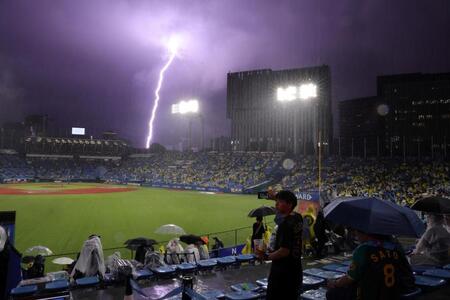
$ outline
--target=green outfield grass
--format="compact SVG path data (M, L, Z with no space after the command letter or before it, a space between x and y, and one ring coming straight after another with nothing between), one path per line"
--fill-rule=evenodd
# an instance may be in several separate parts
M141 236L153 238L159 241L169 240L170 236L162 236L154 234L155 229L163 224L173 223L182 227L189 233L199 234L229 230L240 227L251 226L254 221L246 216L250 210L264 204L273 205L273 201L259 200L254 196L226 194L209 194L187 191L179 191L149 188L139 188L134 191L117 193L78 195L0 195L0 211L13 210L17 212L16 219L16 246L21 252L32 245L44 245L50 248L55 254L73 252L78 252L83 242L89 234L96 233L102 235L103 248L121 247L126 239ZM217 235L229 245L234 244L235 232ZM250 229L237 231L238 240L242 241L251 233Z

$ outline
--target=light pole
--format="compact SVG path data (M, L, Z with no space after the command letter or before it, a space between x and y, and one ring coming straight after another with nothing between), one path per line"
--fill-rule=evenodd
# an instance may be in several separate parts
M199 104L198 100L194 99L184 100L172 105L172 111L171 109L172 114L178 114L187 116L189 118L188 131L188 145L189 149L192 149L192 121L194 117L198 117L200 121L201 129L201 148L203 151L204 145L204 120L202 115L199 111Z
M278 87L277 90L276 97L277 101L287 104L291 102L299 102L310 101L317 98L317 85L313 83L309 82L308 83L304 83L297 86L292 85L285 87ZM319 114L319 103L316 101L314 108L315 108L316 119L314 124L316 127L314 131L313 135L317 135L317 139L315 142L313 136L313 142L317 148L318 168L318 186L319 198L320 200L321 184L321 147L323 146L321 136L321 132ZM294 151L297 156L298 149L297 146L298 138L297 121L298 123L297 114L300 112L296 109L294 117ZM305 138L303 135L303 141ZM305 147L305 141L304 143L304 149Z

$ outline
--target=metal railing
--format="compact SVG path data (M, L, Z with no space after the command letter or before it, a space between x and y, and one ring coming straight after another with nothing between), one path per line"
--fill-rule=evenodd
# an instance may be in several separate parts
M202 234L198 236L207 236L209 241L208 246L210 250L213 243L212 239L216 237L224 243L224 247L228 247L246 243L247 238L250 238L252 233L252 226L246 226L218 232L214 232ZM127 259L134 259L134 251L129 249L124 246L119 246L117 247L113 247L103 248L103 251L105 259L110 255L116 252L120 252L122 258ZM52 259L59 257L68 257L76 259L79 251L74 252L69 252L54 254L46 257L46 272L59 270L60 267L52 263ZM170 241L168 240L164 241L159 241L155 248L157 251L159 246L164 246ZM267 226L273 227L274 222L266 222Z

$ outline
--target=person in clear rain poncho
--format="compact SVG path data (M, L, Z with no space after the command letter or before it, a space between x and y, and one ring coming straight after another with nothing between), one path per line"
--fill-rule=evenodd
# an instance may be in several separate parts
M450 234L447 230L444 223L444 218L442 215L432 214L427 214L427 229L418 242L414 251L411 256L411 264L416 265L431 265L442 266L450 263Z
M184 249L180 243L180 242L179 238L175 238L171 240L170 240L166 247L166 260L168 264L178 264L181 262L179 256L179 255L184 253Z
M88 240L85 241L82 247L79 257L76 262L73 270L71 276L75 278L84 277L95 276L97 275L103 278L106 270L104 260L104 256L101 241L99 236L95 235L91 235Z

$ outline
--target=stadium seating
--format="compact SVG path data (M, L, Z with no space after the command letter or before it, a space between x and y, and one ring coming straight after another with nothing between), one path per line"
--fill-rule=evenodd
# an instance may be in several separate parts
M12 290L10 294L15 298L16 297L20 297L32 295L38 291L38 289L37 285L26 285L28 286L23 286L17 287L13 289Z
M197 269L197 265L192 263L182 263L177 265L176 266L177 270L182 274L185 274L195 272Z
M338 272L328 271L317 268L310 268L312 269L308 269L304 270L304 274L312 276L321 278L327 280L332 279L336 279L341 277L345 274Z
M80 278L75 281L77 286L80 287L88 287L98 285L100 282L99 278L96 276L92 276L94 277L86 277Z
M418 274L420 275L424 272L431 269L435 269L437 267L430 265L412 265L411 268L414 274Z
M165 265L167 266L163 266L153 269L152 268L152 272L160 278L168 278L172 277L176 275L177 268L175 266L171 265Z
M233 292L227 293L224 295L224 299L233 300L244 300L259 299L261 296L257 293L249 291L237 291Z
M142 269L140 270L135 270L133 273L133 279L138 280L148 279L153 277L153 272L147 269Z
M234 264L235 262L236 264L236 257L234 256L227 256L225 257L221 257L216 259L219 266L224 267L226 267Z
M422 275L445 279L446 280L450 280L450 271L448 270L440 269L436 268L434 269L430 269L423 272Z
M345 269L345 266L344 265L336 264L327 264L329 265L325 265L321 267L323 269L329 271L336 271L341 272L337 270L340 269L344 267Z
M247 291L257 292L260 288L261 287L257 285L252 283L240 283L232 285L231 284L231 289L238 292Z
M326 289L322 288L318 288L320 289L315 289L306 291L301 294L301 299L310 300L322 300L326 298Z
M446 280L445 280L441 278L432 277L419 275L415 275L415 285L425 290L437 288L442 286L446 284Z
M45 287L45 291L48 292L52 292L66 290L69 288L69 284L68 280L57 280L46 284Z
M270 181L275 189L288 189L299 192L317 189L315 157L304 157L295 159L295 167L291 170L284 170L281 165L285 155L274 153L242 152L228 152L220 153L167 151L163 153L155 153L138 156L134 155L119 157L117 161L98 159L81 159L69 154L72 158L36 157L23 157L16 154L0 154L0 182L32 180L36 178L52 180L104 180L110 182L137 182L151 185L178 186L193 186L204 189L213 188L221 191L242 192L252 186ZM441 191L450 185L449 162L443 161L436 165L431 162L401 161L393 159L365 160L354 158L341 159L334 157L329 157L323 160L322 197L329 198L344 196L374 196L404 205L411 205L421 194ZM374 175L364 176L369 173Z

